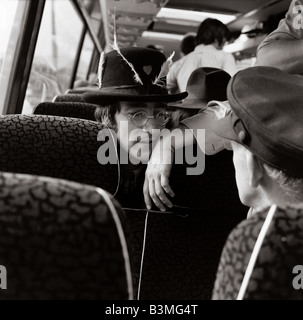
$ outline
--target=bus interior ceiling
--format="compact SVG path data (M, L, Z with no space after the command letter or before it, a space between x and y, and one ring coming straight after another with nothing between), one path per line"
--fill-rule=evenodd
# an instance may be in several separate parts
M235 0L229 1L215 0L211 1L205 0L197 0L181 1L183 0L118 1L106 0L107 10L107 16L109 16L108 31L108 42L111 43L113 39L113 25L114 7L116 7L116 27L117 37L121 46L137 45L142 46L153 45L163 50L167 56L173 51L177 52L175 58L179 58L179 45L182 38L186 33L196 33L201 22L207 17L216 18L227 24L232 34L231 45L225 49L235 54L240 59L254 56L256 48L267 33L274 29L287 10L290 2L289 0Z

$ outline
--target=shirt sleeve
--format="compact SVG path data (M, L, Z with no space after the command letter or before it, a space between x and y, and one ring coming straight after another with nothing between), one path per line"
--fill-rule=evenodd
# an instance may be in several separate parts
M232 76L238 71L238 68L234 57L231 53L227 53L224 59L223 67L222 69L227 72Z
M198 114L192 117L185 119L181 122L184 125L188 128L192 130L198 145L203 152L208 155L212 155L217 153L225 149L223 141L220 137L216 135L212 129L212 123L225 116L230 109L228 102L210 101L207 106L206 110L202 110ZM204 134L198 134L199 130L204 130Z
M258 47L257 52L259 50L273 41L278 40L296 40L303 39L303 0L293 0L291 3L287 13L286 14L285 18L281 20L276 30L270 33L261 43Z
M177 62L176 60L171 66L167 75L167 79L166 80L167 84L167 88L169 92L174 93L179 91L178 88L177 78L176 74Z

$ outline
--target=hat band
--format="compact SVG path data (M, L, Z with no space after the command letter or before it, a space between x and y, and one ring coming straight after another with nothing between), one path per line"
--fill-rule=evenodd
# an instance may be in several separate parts
M121 86L111 86L105 87L100 89L100 92L112 92L114 90L125 89L136 88L140 86L136 85L123 85Z
M189 103L193 103L197 102L208 103L208 100L207 99L195 98L186 98L186 99L185 101Z
M119 94L129 94L148 95L152 95L150 94L157 95L167 95L168 93L167 89L164 87L158 85L154 85L150 84L148 85L129 85L115 86L105 87L100 89L100 92L104 93Z

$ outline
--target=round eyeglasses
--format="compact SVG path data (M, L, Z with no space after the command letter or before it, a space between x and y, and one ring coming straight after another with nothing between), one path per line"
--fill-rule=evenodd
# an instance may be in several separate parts
M156 116L149 116L146 112L142 111L138 111L140 112L137 112L132 115L128 115L128 118L133 121L136 126L143 126L147 123L149 119L154 118L157 124L160 125L164 125L169 121L170 117L169 113L164 111L159 112Z

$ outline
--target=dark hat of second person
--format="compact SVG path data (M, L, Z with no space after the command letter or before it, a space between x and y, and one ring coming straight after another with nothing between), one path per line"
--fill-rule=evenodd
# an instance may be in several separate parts
M186 88L186 92L188 92L188 96L181 102L177 104L171 103L170 102L170 106L189 109L197 109L204 110L206 107L209 101L214 100L223 101L227 100L227 86L231 78L229 74L223 70L218 68L206 67L201 67L194 70L191 74L188 80Z
M257 66L245 69L233 76L228 86L227 95L232 111L223 119L216 121L213 128L220 137L238 142L246 147L257 157L269 165L286 173L291 176L299 178L303 178L303 77L299 75L295 75L286 73L277 68Z
M168 71L169 62L165 55L159 51L147 48L133 47L110 51L110 52L101 55L99 66L99 89L92 92L83 93L83 99L88 102L96 104L101 104L117 101L131 101L154 102L169 102L181 100L187 96L186 92L175 94L169 94L166 87L166 75Z

